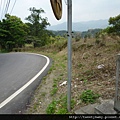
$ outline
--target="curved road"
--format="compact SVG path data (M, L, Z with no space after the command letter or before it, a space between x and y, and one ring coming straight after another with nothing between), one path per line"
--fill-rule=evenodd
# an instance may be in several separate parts
M0 54L0 114L8 114L23 113L30 101L30 98L36 88L39 84L42 77L46 75L50 67L50 59L47 57L42 55L25 53L9 53L5 54Z

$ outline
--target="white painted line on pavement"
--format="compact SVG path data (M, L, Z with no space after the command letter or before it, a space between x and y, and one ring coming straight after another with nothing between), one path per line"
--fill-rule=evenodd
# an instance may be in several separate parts
M42 69L42 71L41 69L37 75L36 75L28 82L22 87L14 93L1 103L0 104L0 109L3 107L13 99L18 95L24 90L32 83L42 74L49 64L50 63L50 59L46 56L38 54L31 53L27 53L27 54L31 54L41 56L47 59L47 61L45 65Z

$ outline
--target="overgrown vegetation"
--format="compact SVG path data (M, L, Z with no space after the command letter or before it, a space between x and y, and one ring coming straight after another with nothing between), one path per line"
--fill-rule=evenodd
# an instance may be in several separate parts
M112 99L114 98L115 90L115 83L116 61L116 56L120 51L120 38L118 34L106 32L106 30L103 30L97 34L96 33L96 37L91 37L81 38L80 35L76 38L73 38L72 43L72 81L71 86L72 84L72 91L71 89L72 95L73 105L70 113L74 113L74 111L87 104L95 103L99 101L99 96L103 99ZM29 107L28 111L32 111L29 113L38 113L59 114L66 114L68 113L66 107L67 109L66 102L67 84L65 84L61 86L61 83L65 82L67 79L67 41L64 37L60 37L56 38L52 37L53 41L55 40L55 42L41 48L34 49L33 53L34 52L38 51L42 51L41 53L45 54L51 57L54 61L53 63L54 69L52 69L50 74L46 77L45 83L41 83L40 87L37 89L36 93L38 96L35 95L33 102L31 107ZM50 89L46 91L44 88L45 86ZM41 98L42 93L47 93ZM36 109L33 108L34 104L35 106L38 105ZM38 104L40 100L41 102L42 100L42 104ZM49 86L48 83L52 83Z
M92 90L87 90L83 91L80 97L80 100L81 98L82 102L89 103L95 103L97 98L101 97L100 96L99 94L95 94Z
M53 100L48 106L46 110L46 113L49 114L68 114L67 107L67 96L62 97L61 95L61 98L58 100ZM71 106L73 109L75 102L72 98L71 102Z
M90 103L94 103L98 101L100 96L103 99L111 99L114 97L115 89L115 77L116 57L115 57L120 50L120 44L119 46L120 37L118 36L114 36L105 35L104 37L100 36L99 37L99 43L96 43L96 38L87 38L87 42L85 43L84 44L84 39L77 41L73 38L72 45L73 50L72 59L72 100L74 100L74 105L71 111L73 114L75 110ZM29 109L33 113L38 113L61 114L59 113L67 114L66 109L68 107L61 107L63 103L61 95L65 96L67 92L67 84L60 86L60 84L67 80L67 45L65 45L66 41L66 40L60 37L61 41L55 41L55 43L41 48L37 48L32 52L40 51L42 52L37 52L43 54L50 56L53 60L53 66L50 73L47 77L45 81L45 84L44 82L40 84L39 90L35 93L39 96L43 96L39 98L37 102L36 98L37 100L36 94L35 96L33 104ZM98 66L104 64L104 65L105 66L100 69L99 70ZM46 89L42 91L44 87L49 88L48 92ZM35 110L32 106L36 105L37 103L37 107ZM42 104L38 104L40 100L41 102L42 100ZM45 92L44 96L41 94ZM104 44L101 44L103 40ZM60 48L57 46L61 46ZM79 96L82 95L82 97Z

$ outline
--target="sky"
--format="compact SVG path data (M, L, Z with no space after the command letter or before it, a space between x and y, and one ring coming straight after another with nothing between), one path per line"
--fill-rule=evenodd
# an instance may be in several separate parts
M72 7L73 11L72 14L72 18L73 22L89 21L91 20L108 19L111 17L118 16L116 15L120 14L120 0L72 0ZM61 20L58 21L54 16L53 12L51 7L50 0L11 0L10 3L8 10L8 14L9 13L12 15L14 15L20 18L24 22L28 22L24 20L26 19L25 18L30 15L29 7L34 7L38 9L41 8L46 12L42 15L42 17L47 17L50 24L53 25L59 24L67 21L67 4L66 6L67 0L62 0L63 6L63 12ZM4 9L4 5L3 4L5 0L0 0L0 18L2 14L2 10ZM14 8L13 6L15 1L16 1ZM12 9L13 7L13 11Z

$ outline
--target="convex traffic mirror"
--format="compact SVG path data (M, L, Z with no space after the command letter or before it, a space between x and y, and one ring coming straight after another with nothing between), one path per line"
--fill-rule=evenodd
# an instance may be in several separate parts
M57 20L60 20L62 16L62 0L50 0L53 11L54 14Z

